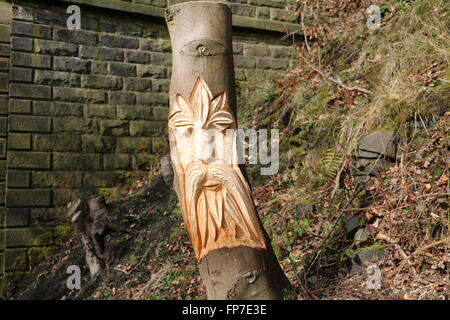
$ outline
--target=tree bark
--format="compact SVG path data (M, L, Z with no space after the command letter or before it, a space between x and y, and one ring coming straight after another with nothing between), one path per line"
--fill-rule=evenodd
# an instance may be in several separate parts
M171 38L173 59L170 98L169 132L171 143L171 153L174 170L174 187L179 197L185 223L196 251L201 276L206 288L208 299L284 299L293 297L293 289L282 270L271 247L270 240L257 215L244 167L235 164L222 169L225 173L222 177L234 176L233 187L228 189L228 180L212 177L211 171L217 170L200 161L194 171L203 172L205 181L202 189L193 191L187 180L186 168L193 168L175 164L174 157L179 152L189 152L191 145L180 147L180 143L175 136L177 129L183 126L187 131L188 115L181 119L183 112L189 113L189 107L193 109L191 117L195 118L201 106L196 105L196 101L209 101L214 106L210 111L217 110L226 115L215 124L219 129L236 128L236 90L234 80L234 72L232 42L232 17L230 9L223 3L201 1L183 3L169 7L165 15ZM225 204L212 208L210 203L227 203L221 196L231 198L241 205L237 208L226 208ZM240 218L233 219L226 217L227 213L242 217L242 223L233 224ZM192 202L188 196L192 191L199 200ZM198 228L192 224L192 214L197 218ZM235 237L230 236L230 229ZM201 201L207 202L203 207ZM221 218L213 217L214 213Z
M79 199L69 204L68 210L68 215L71 219L72 223L82 242L85 253L86 263L89 268L91 278L93 278L100 272L105 260L105 237L108 233L112 232L113 228L107 221L107 208L106 210L104 199L100 197L91 200Z

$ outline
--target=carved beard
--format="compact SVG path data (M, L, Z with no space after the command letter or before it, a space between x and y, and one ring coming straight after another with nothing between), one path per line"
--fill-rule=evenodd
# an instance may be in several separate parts
M231 163L217 162L207 163L197 158L194 152L197 148L194 131L194 123L200 124L202 129L216 129L222 133L227 129L236 127L235 119L228 106L225 92L213 99L210 91L203 79L199 77L196 81L189 103L181 95L177 95L169 117L169 128L171 136L176 136L176 131L181 132L183 137L171 142L171 154L173 165L178 177L175 181L175 185L181 204L185 223L198 259L204 257L208 252L216 249L243 246L266 249L265 241L252 199L250 188L240 170L237 163L235 140L232 144ZM220 148L225 149L225 144L218 143ZM186 132L192 133L186 136Z
M187 168L186 185L186 190L188 210L189 225L193 242L197 245L196 251L201 253L204 248L210 250L226 247L232 247L243 245L254 247L264 247L264 242L258 241L262 239L262 235L250 195L250 191L244 183L244 177L229 164L206 164L202 162L188 164Z

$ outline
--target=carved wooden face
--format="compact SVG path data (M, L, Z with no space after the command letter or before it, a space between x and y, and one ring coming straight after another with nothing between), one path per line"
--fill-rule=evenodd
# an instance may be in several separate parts
M183 149L181 156L180 161L185 168L188 163L200 161L206 163L220 162L233 163L232 149L234 145L236 124L235 119L231 110L228 106L226 93L224 92L213 98L211 92L203 79L200 76L196 81L189 102L181 95L177 94L173 105L171 114L169 118L169 127L174 135L172 139L176 141L178 149Z
M175 185L179 196L185 223L189 233L198 259L200 259L212 250L227 247L247 246L255 248L265 248L265 240L254 208L250 189L237 164L236 135L236 120L227 103L226 94L222 93L213 98L211 92L203 79L199 76L195 83L189 102L182 96L177 93L169 118L169 130L171 137L171 157L177 177Z

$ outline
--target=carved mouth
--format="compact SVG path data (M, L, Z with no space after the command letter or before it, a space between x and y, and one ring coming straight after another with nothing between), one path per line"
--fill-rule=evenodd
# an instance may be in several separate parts
M203 187L205 190L212 191L219 191L222 187L222 186L221 182L212 180L207 180L209 181L206 181Z

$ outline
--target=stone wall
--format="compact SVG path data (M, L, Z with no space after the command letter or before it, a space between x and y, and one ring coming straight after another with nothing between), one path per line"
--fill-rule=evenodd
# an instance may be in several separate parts
M66 10L68 3L61 1L13 0L12 8L11 36L7 26L0 25L0 59L0 121L1 125L0 148L0 165L3 164L0 176L0 199L4 199L4 181L6 176L6 209L0 231L0 250L5 249L1 256L4 273L29 270L29 247L51 245L53 228L64 217L66 203L87 193L94 194L99 188L116 186L127 173L146 170L157 161L159 156L167 152L167 136L168 94L171 72L171 49L169 35L164 21L156 16L141 15L80 4L82 21L81 31L66 29ZM281 34L238 28L234 32L234 46L236 77L237 81L247 81L254 77L275 75L293 64L294 49L279 39ZM8 132L7 162L6 160L6 136ZM8 93L8 72L11 73ZM11 40L11 53L8 45Z
M237 27L242 27L263 30L281 32L287 31L292 32L299 31L299 14L294 11L302 5L295 0L208 0L211 1L216 1L225 3L230 6L233 13L233 25ZM90 5L127 12L138 13L163 18L165 13L165 8L169 5L190 1L203 1L201 0L54 0L56 1Z
M299 15L295 13L295 9L300 5L296 0L226 0L220 1L221 2L227 3L235 16L242 16L265 20L293 23L299 23ZM139 4L145 4L165 7L163 6L184 2L191 1L193 0L133 0L133 3Z
M10 55L10 42L11 6L8 2L0 2L0 289L3 285L3 272L4 250L4 238L6 210L5 207L5 194L6 172L6 166L8 118L8 103L9 99L8 94Z

